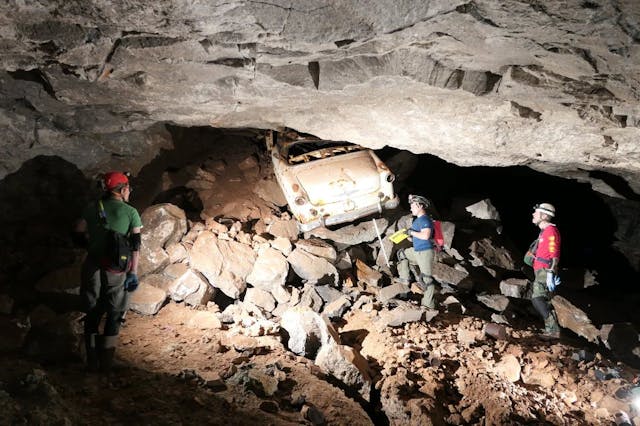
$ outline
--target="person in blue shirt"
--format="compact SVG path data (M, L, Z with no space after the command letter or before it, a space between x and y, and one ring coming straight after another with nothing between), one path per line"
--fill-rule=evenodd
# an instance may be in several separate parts
M430 309L435 309L434 297L434 285L432 277L432 267L434 259L434 247L433 243L434 225L432 220L427 213L429 202L425 197L417 195L409 195L409 200L411 212L415 218L410 229L406 232L412 241L413 247L407 248L398 252L398 261L397 268L399 277L398 281L403 284L408 286L410 283L410 265L417 265L420 270L420 274L417 279L424 292L421 304Z

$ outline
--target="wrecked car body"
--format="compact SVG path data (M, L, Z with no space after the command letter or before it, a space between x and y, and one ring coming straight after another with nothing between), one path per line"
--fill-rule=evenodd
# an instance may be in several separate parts
M399 203L393 187L394 175L372 150L349 142L309 139L275 142L272 135L267 137L267 146L270 151L276 178L283 191L291 212L298 222L301 231L305 232L318 227L349 222L379 212L397 207Z

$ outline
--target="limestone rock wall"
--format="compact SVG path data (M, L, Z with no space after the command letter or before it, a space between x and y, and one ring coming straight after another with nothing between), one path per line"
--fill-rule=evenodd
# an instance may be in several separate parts
M590 170L606 171L626 179L636 193L640 191L639 97L640 81L640 7L635 0L541 2L537 1L416 1L401 0L228 2L188 0L131 1L45 1L27 2L10 0L0 4L0 130L0 178L15 170L26 160L40 154L57 154L90 173L110 165L137 170L169 141L155 123L268 128L284 126L325 138L348 140L375 148L390 145L420 153L430 153L460 165L525 165L550 173L591 181ZM596 180L593 188L614 195L615 190Z

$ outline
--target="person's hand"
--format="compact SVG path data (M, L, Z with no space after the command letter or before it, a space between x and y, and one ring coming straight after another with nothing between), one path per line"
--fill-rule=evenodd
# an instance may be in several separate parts
M125 291L130 292L132 292L136 290L139 284L138 278L136 274L134 273L129 272L124 282L124 287Z
M557 286L561 283L560 277L550 270L548 270L547 273L546 280L546 284L549 291L553 292Z

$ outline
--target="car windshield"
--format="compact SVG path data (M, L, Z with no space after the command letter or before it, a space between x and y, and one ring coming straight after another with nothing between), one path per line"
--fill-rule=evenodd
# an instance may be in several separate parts
M288 143L282 149L282 156L287 159L289 164L297 164L334 156L356 151L364 150L364 148L358 145L343 141L313 140L303 140Z

